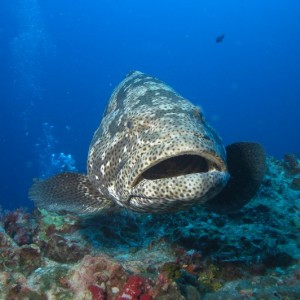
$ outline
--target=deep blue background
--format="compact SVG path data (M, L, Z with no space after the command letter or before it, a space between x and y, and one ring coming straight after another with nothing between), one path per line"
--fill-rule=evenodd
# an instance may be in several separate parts
M0 190L1 204L5 209L32 205L26 196L33 177L42 176L37 143L45 138L42 123L47 122L53 126L52 134L57 141L52 147L57 152L71 153L75 159L79 170L84 171L89 143L93 133L99 123L106 103L114 87L128 71L137 69L162 79L183 95L203 108L207 118L223 138L226 144L240 140L254 140L263 143L268 153L281 158L285 152L300 152L300 87L300 2L296 0L230 0L224 1L202 0L121 0L115 1L55 0L3 0L0 5L0 90L1 94L0 125L1 130L0 143ZM223 32L226 36L222 43L217 44L214 39Z

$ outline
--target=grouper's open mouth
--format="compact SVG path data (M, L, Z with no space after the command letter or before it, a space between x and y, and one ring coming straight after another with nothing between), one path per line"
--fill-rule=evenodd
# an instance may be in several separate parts
M206 151L189 150L183 151L176 155L164 156L163 155L150 163L146 164L140 171L133 182L130 195L127 203L133 210L142 211L146 207L153 212L173 211L198 203L203 203L217 194L226 184L229 177L225 161L217 153Z
M225 170L225 164L221 160L214 157L210 155L205 156L191 153L185 153L160 160L147 167L136 179L133 184L133 187L139 184L143 180L154 180L168 178L172 178L185 175L200 173L206 173L214 171L219 171L221 172Z

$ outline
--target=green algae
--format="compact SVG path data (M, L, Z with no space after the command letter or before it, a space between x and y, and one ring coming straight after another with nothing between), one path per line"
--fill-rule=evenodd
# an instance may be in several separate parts
M221 288L223 286L222 285L221 281L217 278L219 273L219 269L216 265L212 264L209 264L207 268L200 272L198 279L198 280L204 287L207 292L214 292Z
M48 235L52 232L70 233L74 232L74 231L77 226L79 221L78 220L75 216L66 214L67 215L57 213L57 212L48 211L44 209L40 209L39 211L41 215L40 222L39 239L44 240L44 241L48 240Z
M39 211L40 211L42 219L42 226L43 224L46 228L47 227L51 225L54 225L57 230L65 231L64 230L66 226L75 226L78 221L79 220L73 217L75 216L69 215L62 215L58 213L54 212L51 212L44 209L40 209Z
M175 263L171 262L167 262L162 266L161 271L166 273L166 274L169 279L176 279L180 278L181 274L180 271L180 266Z

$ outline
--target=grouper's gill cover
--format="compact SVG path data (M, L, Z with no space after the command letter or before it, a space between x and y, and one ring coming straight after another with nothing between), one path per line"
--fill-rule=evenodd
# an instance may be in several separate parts
M201 110L185 99L168 86L157 79L136 71L129 74L113 92L102 121L95 133L90 146L87 165L88 171L87 176L67 173L61 174L45 181L37 181L30 190L30 196L39 207L51 209L65 209L80 213L93 213L118 206L141 212L165 212L177 210L198 203L202 203L215 196L226 184L229 177L225 161L225 150L220 139L213 129L205 122Z

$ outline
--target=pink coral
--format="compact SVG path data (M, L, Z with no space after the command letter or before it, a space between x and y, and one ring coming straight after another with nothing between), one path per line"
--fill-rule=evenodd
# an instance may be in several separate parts
M6 233L11 236L18 245L23 245L32 243L33 236L37 228L37 225L32 218L30 214L21 209L17 209L16 211L10 212L5 215L3 219L3 222Z
M92 294L92 300L105 300L107 299L105 291L100 287L98 285L92 284L94 285L89 285L88 288L89 290Z
M124 287L124 289L123 293L119 295L118 300L129 300L127 299L134 300L151 300L152 296L147 293L147 289L151 288L150 287L147 281L147 280L140 276L136 275L132 275L131 277L130 275Z
M101 292L98 287L102 289L108 299L114 299L115 295L112 291L111 288L107 288L107 286L120 288L126 283L128 276L122 266L117 263L107 256L103 255L99 256L94 256L86 255L79 264L77 264L72 275L68 280L68 285L78 299L83 298L84 293L88 291L92 293L94 298L92 299L97 299L95 295L101 295ZM107 299L105 298L99 298L102 299ZM109 284L106 283L109 281Z

